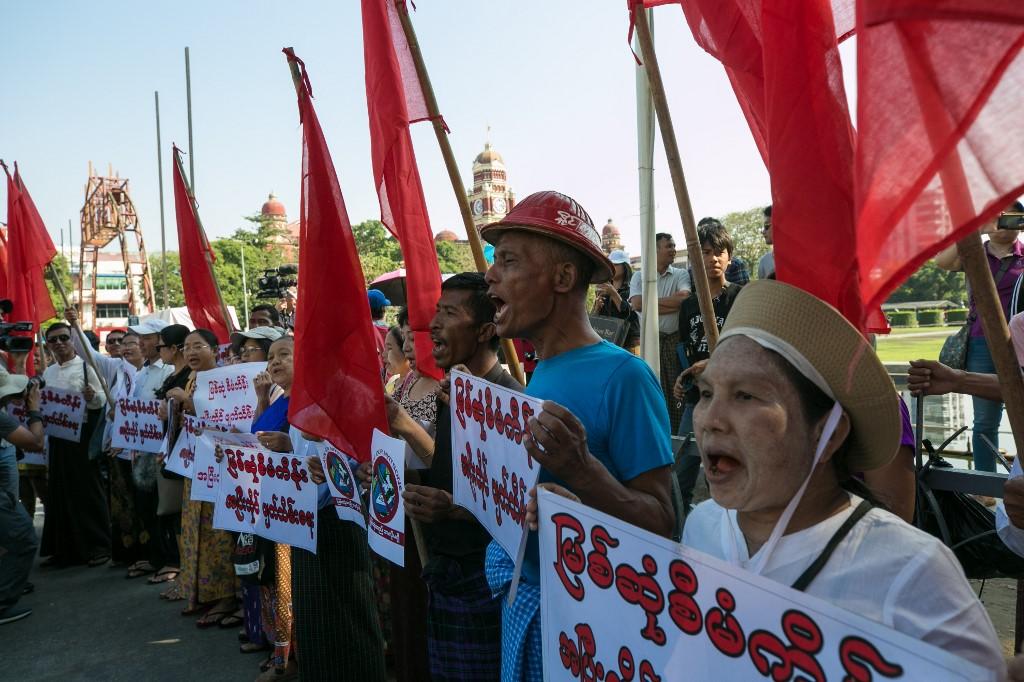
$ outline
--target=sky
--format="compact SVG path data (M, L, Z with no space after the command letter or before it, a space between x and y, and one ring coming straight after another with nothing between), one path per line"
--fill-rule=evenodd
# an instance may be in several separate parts
M89 162L127 178L149 253L159 253L161 237L154 92L159 90L167 250L176 250L171 143L188 150L183 48L190 47L196 197L202 221L211 239L232 234L274 192L296 220L302 141L294 90L281 48L291 45L307 65L317 112L329 144L352 223L380 217L372 181L359 2L269 2L85 3L66 1L2 3L6 58L0 62L0 159L15 161L58 247L71 219L76 249ZM471 163L488 139L505 160L510 184L518 197L553 188L574 197L589 211L598 229L610 218L620 227L626 250L640 251L636 135L635 62L626 41L629 18L622 0L417 0L413 22L466 187L471 186ZM655 38L696 217L763 206L771 200L768 177L721 65L697 47L677 5L655 11ZM413 137L433 231L448 229L465 236L455 198L429 122L413 125ZM681 225L660 138L655 143L656 224L682 241ZM6 212L6 188L0 183L0 217Z

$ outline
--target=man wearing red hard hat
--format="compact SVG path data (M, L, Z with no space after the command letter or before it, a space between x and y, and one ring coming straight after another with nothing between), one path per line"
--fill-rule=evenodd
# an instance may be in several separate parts
M482 227L481 236L495 246L494 262L485 275L496 309L495 322L500 338L525 338L535 346L539 362L525 393L543 400L543 410L530 421L531 436L524 441L530 454L542 465L539 483L569 491L587 505L663 536L671 536L677 522L671 499L670 467L672 460L668 415L660 384L646 364L636 356L601 339L590 324L586 306L588 286L609 280L614 272L589 215L577 202L562 193L547 191L529 195L501 221ZM540 570L536 532L530 534L515 603L503 607L502 680L541 679L539 598ZM515 563L497 544L492 542L487 555L487 574L494 593L507 590ZM535 490L528 517L536 528Z

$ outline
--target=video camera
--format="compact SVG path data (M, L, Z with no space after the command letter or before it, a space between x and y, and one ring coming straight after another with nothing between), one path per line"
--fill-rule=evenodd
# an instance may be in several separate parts
M287 264L274 269L264 270L264 276L258 279L260 289L255 296L259 299L283 299L288 288L296 286L298 269L296 264Z
M1024 213L1016 211L1008 211L1003 213L998 217L997 224L997 229L1002 230L1020 230L1024 229Z
M33 332L33 322L17 322L15 323L0 323L0 350L10 352L27 352L31 351L33 344L33 338L29 336L12 335L11 332Z

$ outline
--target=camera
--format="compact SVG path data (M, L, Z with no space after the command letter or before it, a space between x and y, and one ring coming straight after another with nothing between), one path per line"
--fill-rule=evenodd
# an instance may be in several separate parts
M1002 230L1019 230L1024 229L1024 213L1013 211L1003 212L998 218L997 223L997 229Z
M297 285L298 266L294 264L287 264L277 268L264 270L264 275L258 279L259 287L256 297L260 299L283 299L288 289Z
M10 352L30 352L33 345L33 338L29 336L12 335L11 332L33 332L33 322L16 322L14 323L0 323L0 350Z
M45 381L42 376L37 374L33 376L29 377L29 387L36 385L40 390L44 389L46 385Z

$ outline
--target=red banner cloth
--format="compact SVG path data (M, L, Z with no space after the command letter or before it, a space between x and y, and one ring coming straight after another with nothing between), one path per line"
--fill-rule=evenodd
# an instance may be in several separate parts
M12 312L6 317L9 322L29 321L38 324L57 316L44 278L46 267L56 255L56 250L39 213L34 204L15 164L14 176L7 172L8 209L7 260L7 293L5 297L11 299L13 306Z
M1024 55L1024 4L1018 0L859 0L858 5L858 146L856 154L858 243L861 296L867 305L882 303L890 292L939 250L965 236L1007 206L1024 191L1024 156L1013 141L1024 139Z
M214 259L214 254L201 226L184 177L179 148L173 146L174 170L173 176L175 207L178 237L181 276L186 305L195 328L206 328L213 332L221 344L229 343L233 326L225 318L225 314L214 278L211 265Z
M432 343L427 332L440 296L441 278L434 241L409 129L410 122L429 118L421 87L394 0L362 0L365 76L374 182L378 192L382 221L399 241L407 274L406 287L410 326L415 332L416 370L438 380L442 375L432 356Z
M301 68L302 82L298 90L298 104L303 133L303 157L300 210L300 233L294 381L289 407L289 423L307 433L324 438L340 450L362 462L370 459L372 431L376 428L388 434L382 379L363 275L354 238L335 169L311 100L312 94L304 64L287 48L286 57Z
M0 299L9 298L8 293L8 242L5 234L0 231ZM8 216L10 215L10 211L8 211Z

